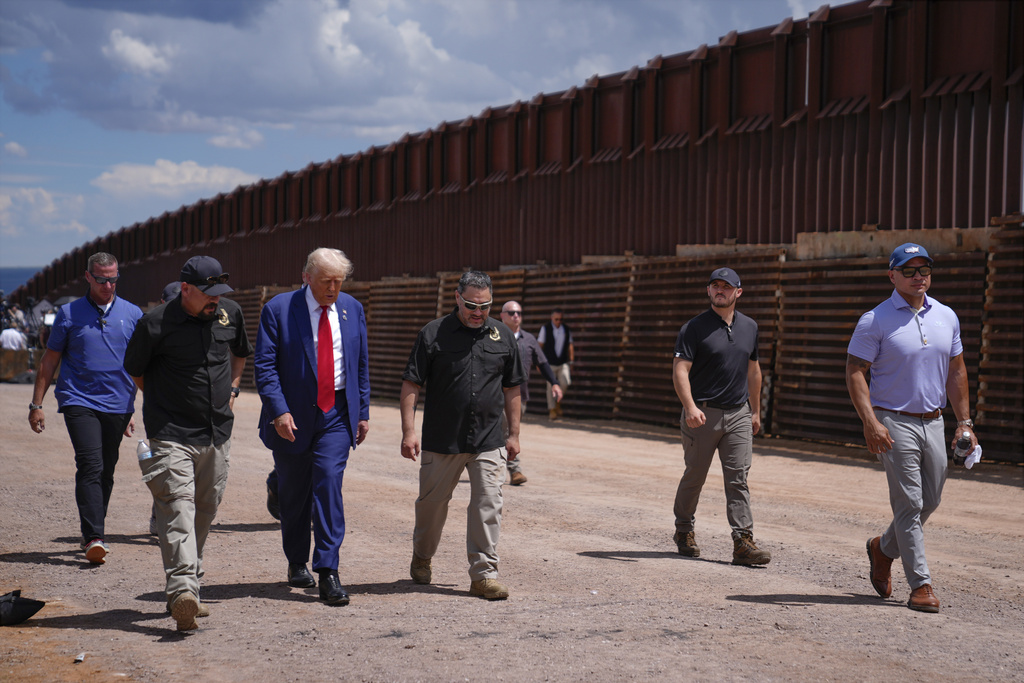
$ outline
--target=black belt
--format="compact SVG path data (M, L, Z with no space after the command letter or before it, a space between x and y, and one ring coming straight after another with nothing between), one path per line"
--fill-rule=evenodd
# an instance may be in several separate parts
M730 405L717 403L712 401L701 401L696 403L698 407L703 408L709 407L721 410L734 410L746 406L746 402L738 404L734 404Z
M921 419L934 419L940 417L942 410L938 408L932 411L925 413L918 413L881 408L876 406L871 406L875 410L879 410L916 418Z

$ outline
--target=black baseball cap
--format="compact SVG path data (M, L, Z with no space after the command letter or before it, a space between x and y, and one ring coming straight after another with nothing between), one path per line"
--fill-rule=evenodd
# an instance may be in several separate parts
M188 260L182 268L180 276L180 281L196 287L208 296L219 296L234 291L227 283L230 274L223 272L220 262L210 256L194 256Z
M180 295L180 282L176 281L167 284L163 289L161 295L161 300L165 302L169 302Z
M713 271L708 281L709 286L713 281L718 280L725 282L733 287L737 288L741 288L741 282L737 273L732 268L723 267Z

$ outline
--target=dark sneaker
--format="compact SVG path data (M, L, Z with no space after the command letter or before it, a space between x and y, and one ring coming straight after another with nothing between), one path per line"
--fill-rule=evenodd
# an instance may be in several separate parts
M109 547L104 543L102 539L93 539L86 544L84 548L86 559L93 564L105 564L105 557L109 552Z
M732 564L745 566L762 565L768 564L771 560L771 553L766 550L762 550L757 547L751 535L742 534L734 538L734 552Z
M700 549L695 540L695 535L693 531L684 533L676 531L673 539L677 546L677 551L680 555L688 557L700 557Z

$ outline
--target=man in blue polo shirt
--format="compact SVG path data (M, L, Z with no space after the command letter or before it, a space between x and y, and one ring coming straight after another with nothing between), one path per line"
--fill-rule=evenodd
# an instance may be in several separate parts
M953 310L925 294L931 285L932 259L923 246L908 242L896 248L890 257L888 276L894 287L891 297L861 317L849 343L846 376L850 397L863 423L865 439L870 452L876 454L886 470L893 520L883 534L867 541L871 583L880 596L887 599L892 593L891 566L893 559L900 557L911 592L907 607L917 611L938 613L940 604L933 591L924 551L923 525L939 504L948 466L941 413L948 399L959 422L957 432L969 432L973 447L978 444L970 418L968 381L958 319Z
M122 439L134 432L133 412L136 386L123 367L125 349L142 314L139 308L115 295L118 267L116 257L99 251L88 259L85 277L90 286L87 295L59 308L36 379L29 415L30 426L37 434L45 430L45 414L41 403L59 365L60 372L54 392L75 452L76 470L76 495L82 538L81 546L89 563L103 564L109 548L104 541L104 521L114 481L114 472Z
M742 293L740 277L730 268L718 268L711 273L707 288L712 308L684 324L679 333L674 352L673 383L682 405L681 424L685 469L677 490L674 507L676 532L674 537L679 555L699 558L700 550L695 541L695 514L700 494L716 449L722 466L727 504L727 514L734 542L733 565L765 565L772 559L769 551L758 548L754 541L747 479L752 457L752 438L760 429L760 399L761 373L758 361L758 327L756 322L734 309Z

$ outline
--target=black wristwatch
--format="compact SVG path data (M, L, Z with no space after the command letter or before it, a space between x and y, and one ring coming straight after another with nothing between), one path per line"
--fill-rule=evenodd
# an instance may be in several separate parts
M235 397L239 396L240 392L240 388L238 387L232 387L230 391L231 391L231 397Z
M30 402L29 406L29 410L31 411L36 410L42 410L43 408L42 404L37 404Z

